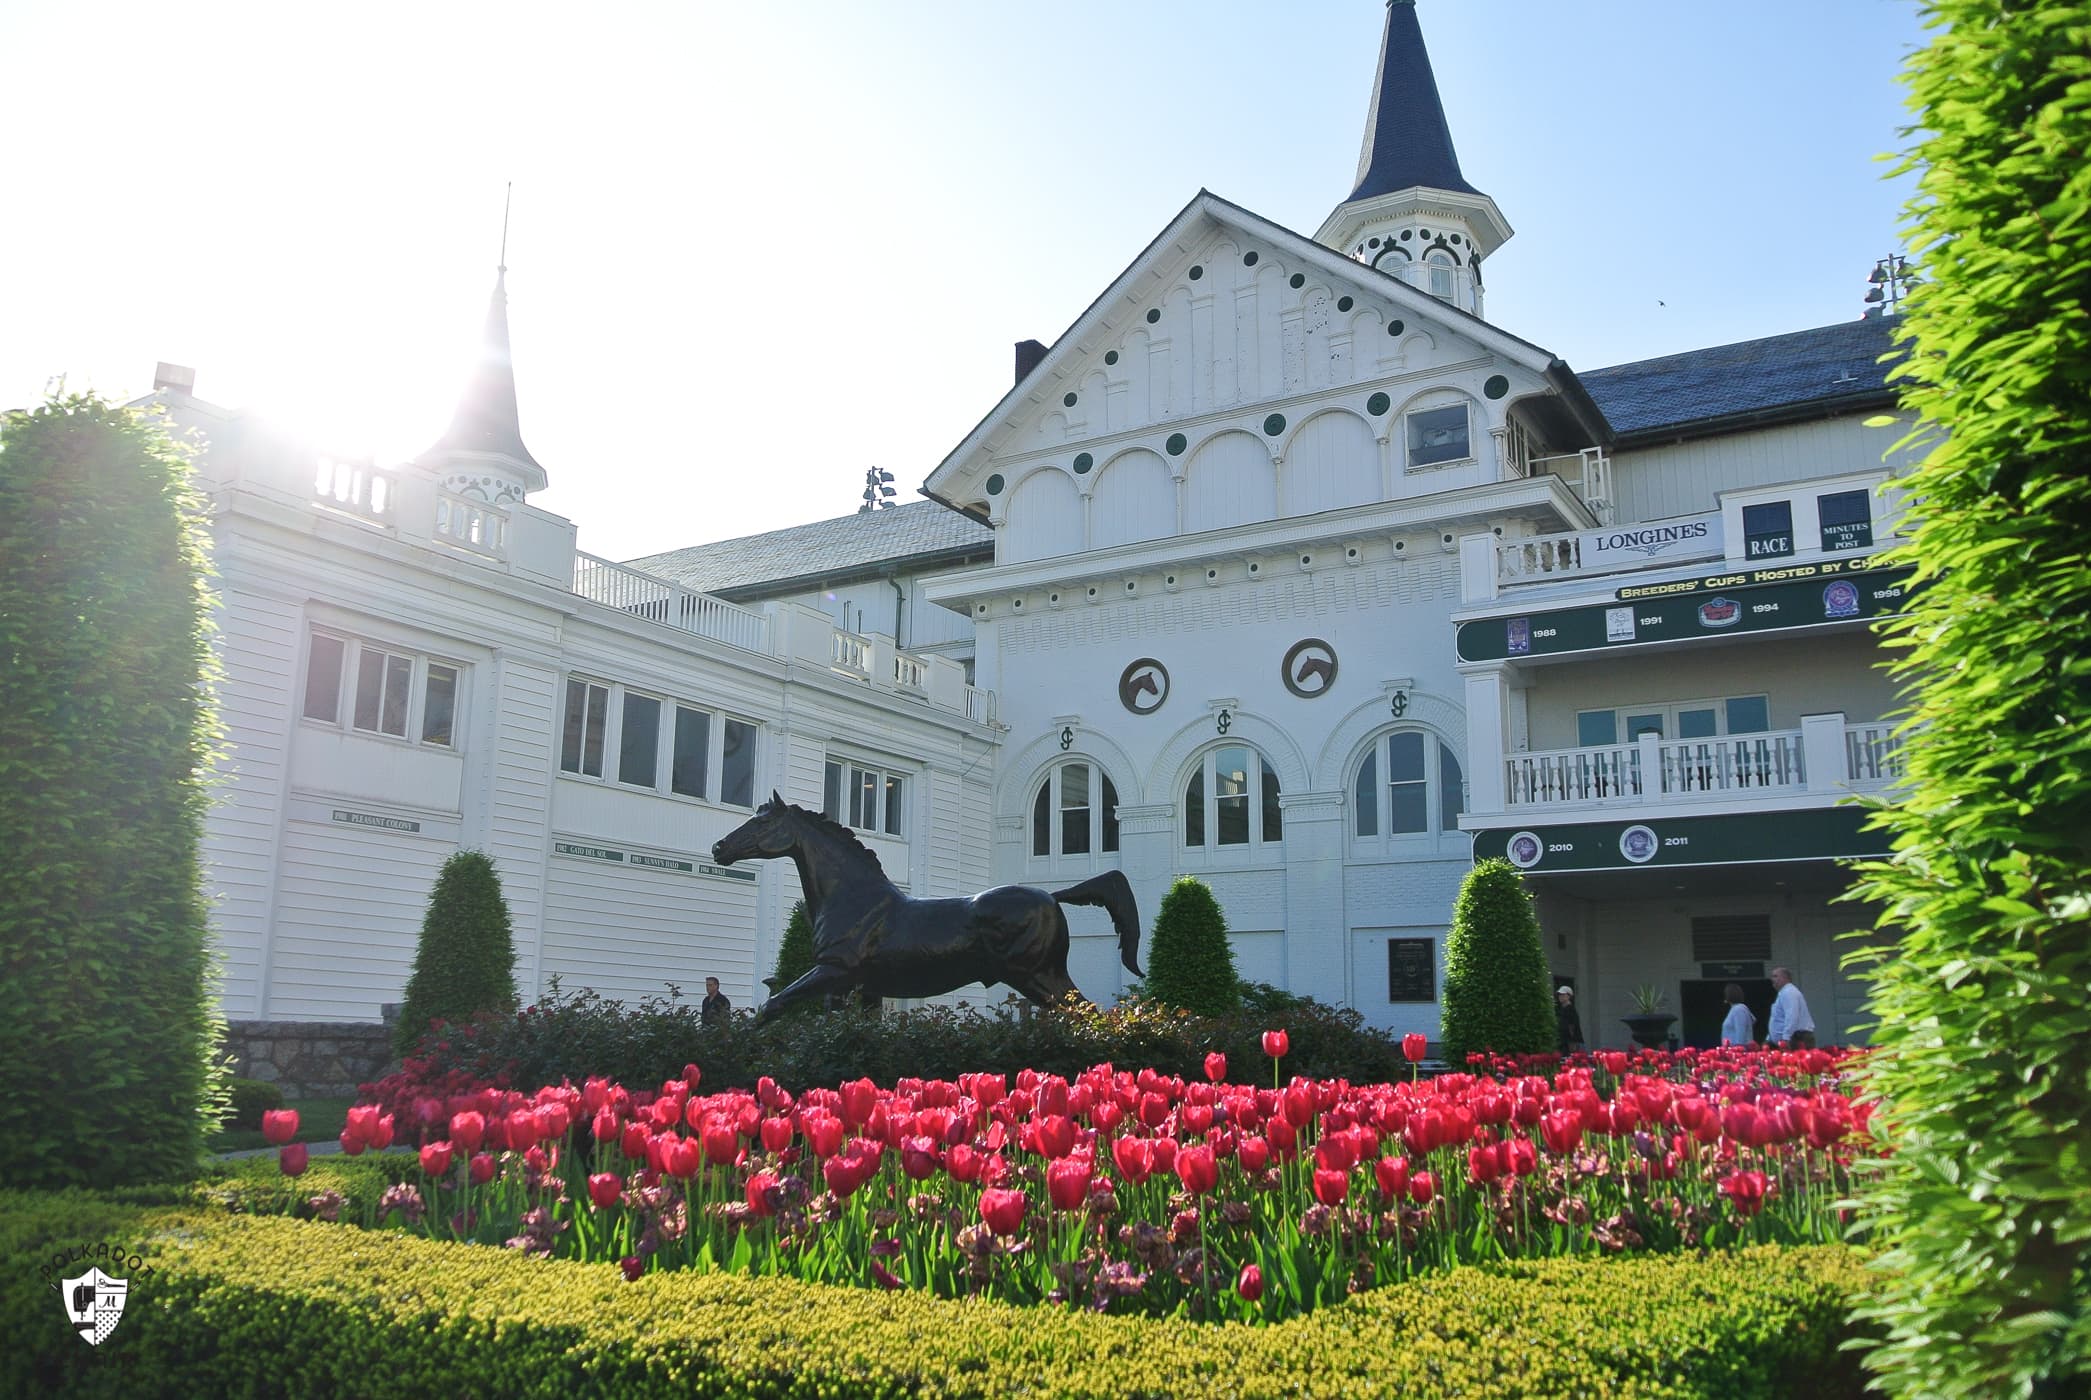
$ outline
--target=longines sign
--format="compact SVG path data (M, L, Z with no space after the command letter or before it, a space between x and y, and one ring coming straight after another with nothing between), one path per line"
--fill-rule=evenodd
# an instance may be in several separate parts
M1724 550L1721 514L1711 513L1697 517L1629 527L1582 532L1578 537L1580 558L1585 569L1640 567L1651 563L1720 556Z

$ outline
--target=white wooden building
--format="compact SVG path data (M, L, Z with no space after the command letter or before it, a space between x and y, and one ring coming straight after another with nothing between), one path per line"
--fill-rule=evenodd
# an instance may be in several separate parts
M1242 975L1356 1008L1377 1026L1435 1034L1449 909L1477 850L1528 869L1556 975L1577 985L1591 1039L1612 1042L1632 983L1662 984L1697 1040L1707 986L1795 966L1826 1040L1848 1036L1859 1015L1831 936L1866 919L1831 900L1848 882L1835 858L1878 848L1842 801L1893 783L1892 696L1865 624L1896 607L1895 577L1864 567L1897 527L1883 413L1886 323L1876 319L1584 373L1483 317L1484 264L1512 233L1501 209L1461 174L1411 0L1390 3L1356 186L1311 238L1201 191L1051 346L1019 346L1016 384L926 479L928 502L615 564L577 551L574 525L528 504L546 476L522 444L498 286L482 372L441 444L396 472L324 460L172 390L161 397L210 439L230 744L208 849L233 1017L367 1021L398 996L434 871L461 844L494 854L516 919L526 996L552 976L628 999L718 974L737 1003L755 1000L792 894L788 869L718 872L702 856L769 789L849 819L912 892L941 894L1126 871L1149 917L1175 875L1207 879L1227 911ZM1114 939L1095 911L1076 911L1075 980L1100 999L1124 989Z

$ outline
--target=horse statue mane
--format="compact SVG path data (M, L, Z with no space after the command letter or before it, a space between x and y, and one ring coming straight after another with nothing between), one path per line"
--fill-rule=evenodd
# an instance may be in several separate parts
M877 854L862 842L853 830L821 813L788 802L783 805L790 812L803 819L816 830L839 839L847 849L852 849L863 856L882 877L889 879Z

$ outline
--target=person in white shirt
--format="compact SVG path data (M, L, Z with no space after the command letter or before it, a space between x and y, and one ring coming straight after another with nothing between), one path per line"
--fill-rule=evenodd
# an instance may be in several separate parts
M1813 1048L1815 1044L1815 1026L1800 988L1795 984L1790 968L1779 966L1771 969L1771 980L1777 992L1770 1014L1766 1040L1770 1044L1789 1043L1795 1048Z
M1721 1031L1721 1045L1749 1045L1755 1038L1755 1015L1744 1002L1744 993L1739 984L1731 983L1724 988L1724 996L1728 1009Z

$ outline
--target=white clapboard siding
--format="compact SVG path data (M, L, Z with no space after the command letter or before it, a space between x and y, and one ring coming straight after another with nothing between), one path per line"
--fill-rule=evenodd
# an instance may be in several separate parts
M280 823L280 796L287 768L285 741L299 647L299 619L281 604L227 588L216 614L216 645L223 672L214 692L226 743L214 766L213 800L206 814L201 851L219 961L219 999L225 1013L236 1018L261 1014L262 980Z
M632 1003L649 996L666 996L666 983L678 985L685 997L702 997L705 976L719 976L723 990L738 1006L754 1005L758 978L770 970L756 968L752 933L757 907L757 884L555 854L549 864L544 921L544 975L558 975L566 993L588 988L608 998Z
M559 692L559 675L553 668L508 657L497 665L500 699L493 755L476 761L473 772L492 772L486 819L486 847L501 874L516 939L518 985L525 989L541 986L541 936L545 887L546 814L550 811L556 698Z
M269 1018L376 1021L384 1003L400 1001L410 971L421 925L440 867L456 848L447 841L344 825L321 827L293 821L285 830L281 884L277 904L266 1014Z

